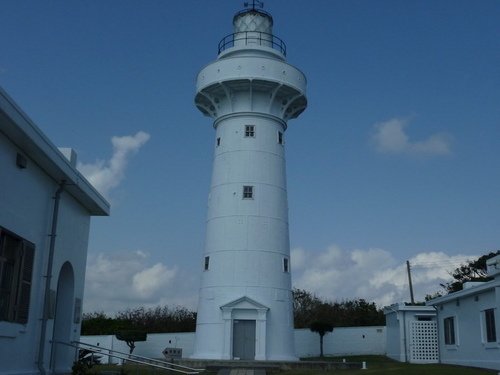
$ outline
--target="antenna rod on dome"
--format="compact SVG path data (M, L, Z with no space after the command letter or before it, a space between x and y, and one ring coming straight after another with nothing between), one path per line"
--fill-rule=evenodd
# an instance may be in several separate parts
M247 7L249 7L251 4L251 9L254 10L256 9L256 6L262 8L264 7L264 5L263 1L255 0L254 0L250 3L248 2L244 2L244 6Z

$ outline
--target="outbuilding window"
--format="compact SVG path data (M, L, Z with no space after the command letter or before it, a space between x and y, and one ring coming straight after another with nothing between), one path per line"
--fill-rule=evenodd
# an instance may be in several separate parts
M5 229L0 226L0 321L5 321L26 324L28 320L30 301L30 294L32 279L34 256L35 246L31 243Z
M455 336L455 321L454 317L449 317L444 319L444 339L446 345L455 345L456 341Z
M496 342L496 331L495 318L494 309L488 309L484 311L486 338L487 342Z

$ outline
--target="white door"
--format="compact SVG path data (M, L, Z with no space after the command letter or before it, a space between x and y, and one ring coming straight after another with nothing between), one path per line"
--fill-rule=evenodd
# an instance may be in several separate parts
M250 360L255 360L255 349L256 327L256 320L233 320L233 359Z

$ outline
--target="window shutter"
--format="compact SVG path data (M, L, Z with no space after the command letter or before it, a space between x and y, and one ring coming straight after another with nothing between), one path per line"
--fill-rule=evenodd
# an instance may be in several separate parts
M32 280L34 257L34 245L24 240L23 247L23 251L21 268L21 272L19 292L17 301L16 322L23 324L26 324L28 321L30 301L30 295Z

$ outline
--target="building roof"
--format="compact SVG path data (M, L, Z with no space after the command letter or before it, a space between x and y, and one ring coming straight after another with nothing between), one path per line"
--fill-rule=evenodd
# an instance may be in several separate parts
M89 211L90 215L101 216L107 216L110 212L110 205L105 199L76 168L63 154L43 133L34 123L9 96L0 86L0 131L9 139L28 157L59 184L63 181L67 182L64 189L85 207Z
M484 282L479 285L472 286L463 290L451 293L441 297L435 298L431 300L425 303L430 306L439 305L457 300L457 299L475 295L482 293L500 286L500 279L495 279L495 280Z
M435 312L434 308L430 306L422 305L414 305L402 303L395 303L389 306L385 306L383 309L385 315L392 313L395 313L399 311L406 311L416 313L423 313L425 314L431 312Z

